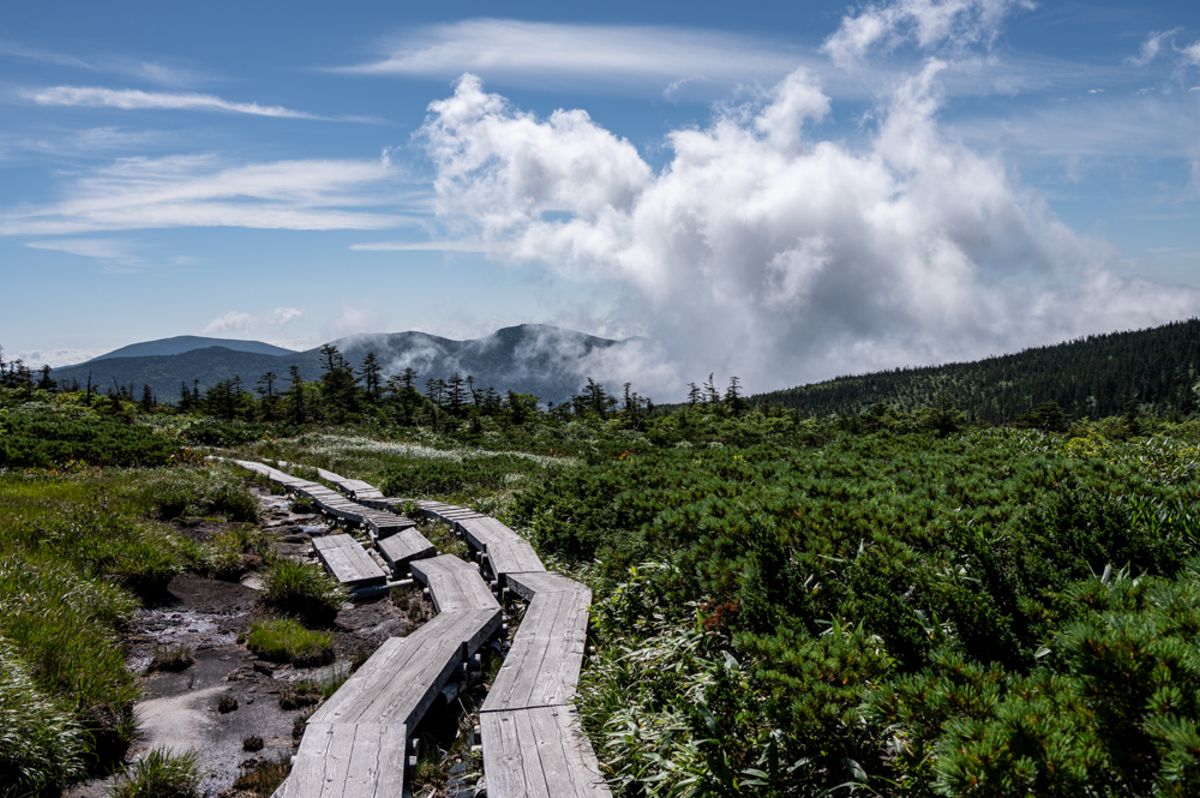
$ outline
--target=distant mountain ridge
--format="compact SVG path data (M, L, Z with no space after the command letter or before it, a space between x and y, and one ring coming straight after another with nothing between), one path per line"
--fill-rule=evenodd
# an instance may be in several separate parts
M102 355L98 356L87 362L92 363L99 360L115 358L176 355L208 347L221 347L234 351L277 356L297 354L294 350L287 349L259 341L184 335L127 345Z
M414 368L422 385L426 379L448 378L455 374L474 376L477 386L535 394L545 401L561 402L577 392L587 376L587 358L593 353L621 342L547 325L528 324L505 328L479 339L455 340L416 331L357 335L332 341L357 371L368 352L375 352L387 374L398 374L406 367ZM132 344L83 363L53 370L53 377L61 383L87 383L89 377L100 392L118 386L134 386L135 392L148 384L161 401L176 402L182 384L195 384L203 391L220 381L238 377L249 390L265 372L275 372L280 386L285 386L290 367L296 366L306 381L320 377L320 347L299 353L260 342L183 336Z
M1054 401L1074 417L1095 418L1122 414L1131 398L1161 414L1194 412L1200 404L1200 319L1191 319L1142 330L1110 333L975 361L841 377L818 383L752 396L754 402L785 405L813 415L855 414L880 403L905 411L949 402L975 420L1000 423L1018 420L1038 404Z

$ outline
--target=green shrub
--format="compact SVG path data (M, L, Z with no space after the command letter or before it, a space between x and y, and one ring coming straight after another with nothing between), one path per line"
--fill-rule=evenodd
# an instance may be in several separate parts
M17 654L12 644L0 636L0 775L0 795L5 798L54 792L82 775L84 769L85 737L72 713L58 704L37 686L27 667Z
M210 417L194 419L180 432L188 443L206 446L228 447L257 441L271 434L273 428L268 425L237 420L226 420Z
M132 770L118 779L110 793L110 798L198 798L201 778L194 753L174 754L164 749L154 749L134 764Z
M475 495L503 489L521 478L540 473L543 469L537 462L525 457L505 454L492 454L458 460L446 458L429 459L417 458L403 461L389 468L379 488L387 495L424 497Z
M332 659L332 633L309 630L293 619L273 619L253 622L244 637L247 647L257 655L270 661L289 662L301 666L321 664Z
M282 558L273 562L265 574L263 596L264 602L280 611L318 622L331 622L347 597L337 582L319 567L289 559Z
M0 409L0 467L34 467L45 468L67 465L73 462L114 466L163 465L170 462L178 447L174 442L150 428L125 420L102 415L86 408L42 403L29 403L12 409Z

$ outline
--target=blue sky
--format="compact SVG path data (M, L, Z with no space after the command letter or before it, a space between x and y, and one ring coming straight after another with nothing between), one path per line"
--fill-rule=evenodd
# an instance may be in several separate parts
M59 365L136 340L200 332L304 347L349 334L417 329L453 337L477 336L509 323L544 322L650 342L616 362L587 364L607 378L631 377L662 392L712 371L741 374L756 390L865 369L972 357L1071 336L1189 316L1200 310L1200 5L1193 3L1031 3L1020 0L901 0L879 3L440 3L40 3L9 0L0 23L0 271L5 296L0 335L6 353Z

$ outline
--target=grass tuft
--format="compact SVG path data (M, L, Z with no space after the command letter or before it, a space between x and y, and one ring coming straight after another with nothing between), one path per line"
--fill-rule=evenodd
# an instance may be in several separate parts
M245 635L245 644L257 655L270 661L289 662L301 666L315 665L330 661L333 655L332 642L332 633L309 630L292 618L254 621Z
M28 669L9 642L0 636L0 774L8 774L4 780L8 786L0 786L0 795L33 795L52 792L82 775L86 739L72 714L56 704L37 687Z
M346 597L342 589L333 579L317 566L286 559L280 559L272 563L265 576L263 598L267 604L284 613L298 616L317 623L329 623L335 617Z
M135 764L131 770L118 779L110 794L110 798L198 798L201 778L194 753L174 754L162 748L153 750Z

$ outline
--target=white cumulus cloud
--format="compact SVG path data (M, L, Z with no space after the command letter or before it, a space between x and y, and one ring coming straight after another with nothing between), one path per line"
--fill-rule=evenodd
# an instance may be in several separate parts
M541 119L484 90L472 75L461 78L452 96L432 104L422 134L436 171L437 212L465 239L484 243L497 260L539 262L568 273L605 277L626 286L616 325L647 336L623 350L610 350L580 368L612 381L630 378L670 399L684 382L709 374L738 374L756 391L862 370L976 357L1095 332L1157 323L1198 312L1200 292L1121 277L1122 264L1113 246L1071 232L1035 193L1015 182L1000 161L980 155L949 135L938 123L940 61L932 61L879 108L879 125L862 145L818 139L808 132L808 123L826 113L830 102L808 74L799 71L781 82L758 106L718 115L708 127L675 130L667 136L673 157L659 170L652 169L630 143L598 125L582 110L561 110Z

